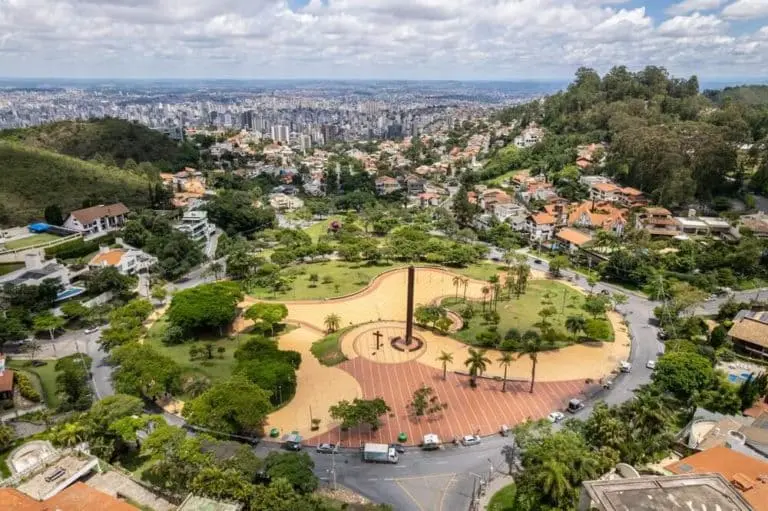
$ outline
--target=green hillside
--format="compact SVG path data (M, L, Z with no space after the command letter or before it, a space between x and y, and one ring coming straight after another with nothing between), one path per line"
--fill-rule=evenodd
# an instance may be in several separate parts
M706 90L703 94L716 103L721 104L728 100L751 105L768 105L768 85L742 85L744 86L728 87L721 90Z
M0 131L0 139L12 140L86 160L94 159L111 160L121 166L129 158L137 163L146 162L152 163L162 170L177 170L185 166L197 166L198 158L198 150L190 143L180 144L166 136L143 125L115 118L105 118L86 121L62 121L29 128Z
M122 169L84 161L26 145L0 140L0 225L4 226L21 224L42 218L45 205L58 204L64 212L80 208L86 199L97 203L107 203L122 201L129 207L145 206L148 202L148 183L145 177Z

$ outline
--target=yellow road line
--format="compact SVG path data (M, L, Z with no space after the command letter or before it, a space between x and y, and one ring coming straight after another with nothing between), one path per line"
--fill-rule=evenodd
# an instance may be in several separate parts
M446 485L443 489L440 500L438 511L442 511L443 507L444 500L448 490L455 480L458 474L454 474Z
M396 481L396 483L401 489L416 505L420 511L425 511L424 509L419 502L403 485Z

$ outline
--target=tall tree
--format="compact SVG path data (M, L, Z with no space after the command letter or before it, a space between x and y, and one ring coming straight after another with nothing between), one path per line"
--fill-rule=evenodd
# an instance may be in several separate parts
M440 354L437 358L437 361L441 362L443 370L443 380L445 381L447 378L447 366L449 363L453 363L453 354L443 351L442 350Z
M492 362L486 355L486 350L479 350L469 347L468 352L469 357L465 360L464 365L468 367L470 378L470 384L474 389L477 385L476 381L477 377L482 375L487 369L488 364Z
M514 354L510 352L503 352L501 356L497 360L499 364L504 370L503 382L502 387L502 392L506 391L507 376L507 372L509 367L515 359Z
M519 356L528 356L532 363L530 393L533 393L535 381L536 368L538 360L538 354L542 351L544 351L544 344L541 336L536 330L528 330L523 335L521 348L519 352Z

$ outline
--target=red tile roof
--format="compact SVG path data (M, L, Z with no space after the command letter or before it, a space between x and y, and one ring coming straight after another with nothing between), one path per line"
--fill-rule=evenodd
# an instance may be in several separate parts
M13 385L14 373L12 370L6 369L0 376L0 392L7 392L13 390Z
M753 507L757 511L768 511L768 464L750 456L745 455L726 447L715 447L682 459L666 467L669 470L675 474L710 473L720 473L736 488Z
M50 509L66 511L138 511L137 508L118 499L88 486L80 481L75 483L53 497L44 501L43 505L46 510Z
M113 217L127 214L129 210L123 203L119 202L119 203L108 205L101 205L73 211L70 214L83 225L88 225L98 218Z

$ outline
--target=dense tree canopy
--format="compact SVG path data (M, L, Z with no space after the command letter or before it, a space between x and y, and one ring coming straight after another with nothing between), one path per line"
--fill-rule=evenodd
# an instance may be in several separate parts
M218 331L219 333L235 319L237 312L237 305L243 297L240 287L235 282L219 282L199 286L181 291L174 295L167 313L171 324L182 329L186 334L194 334L210 330Z

